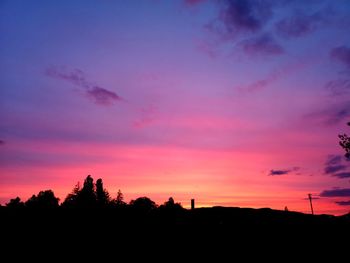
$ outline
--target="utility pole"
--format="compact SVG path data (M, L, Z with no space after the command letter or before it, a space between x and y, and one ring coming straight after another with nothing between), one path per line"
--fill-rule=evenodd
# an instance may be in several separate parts
M195 199L191 199L191 210L194 210L195 208Z
M314 214L312 202L312 194L309 193L308 196L310 202L311 212L313 216Z

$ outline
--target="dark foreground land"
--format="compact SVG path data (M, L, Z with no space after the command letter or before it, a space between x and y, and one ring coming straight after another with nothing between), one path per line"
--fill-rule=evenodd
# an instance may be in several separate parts
M61 207L56 209L12 209L0 207L2 251L11 258L11 262L21 261L41 257L46 262L82 261L88 259L103 263L102 258L119 257L119 262L152 262L157 259L163 262L175 261L186 262L190 259L196 259L195 262L228 262L265 261L273 258L279 262L292 262L325 257L334 262L349 252L350 214L336 217L328 215L314 215L268 209L257 209L226 207L198 208L193 210L181 209L170 210L158 209L143 211L127 207L119 209L65 209Z
M350 229L350 213L342 216L320 215L314 215L264 208L260 209L229 207L198 208L193 210L181 209L155 209L148 211L135 209L128 207L117 209L67 209L60 207L56 209L12 209L1 206L0 213L2 230L13 234L13 236L20 235L29 236L43 233L45 236L69 235L77 238L85 235L110 235L126 233L131 234L136 233L160 234L166 236L166 233L187 237L194 236L202 232L212 232L223 235L233 233L242 235L246 233L265 232L290 235L297 234L306 236L331 232L339 234L339 232L348 233Z

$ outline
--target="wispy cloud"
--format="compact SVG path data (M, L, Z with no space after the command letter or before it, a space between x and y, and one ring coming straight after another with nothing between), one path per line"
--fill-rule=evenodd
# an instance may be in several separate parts
M246 54L253 55L280 55L284 53L284 51L283 47L279 44L277 42L273 37L271 34L266 33L256 37L254 37L243 41L239 44L242 46L243 50Z
M342 96L349 93L350 91L350 79L338 79L336 80L332 80L328 82L325 86L326 89L329 90L332 96Z
M279 169L281 170L274 169L270 170L268 176L276 176L285 175L290 173L295 172L300 170L300 167L294 167L290 169Z
M85 89L89 89L90 87L89 83L86 80L84 74L81 70L77 69L75 69L68 71L63 67L48 67L45 72L47 76L58 79L64 80L74 85L85 88Z
M306 63L296 62L298 63L294 63L286 65L274 70L270 73L263 79L258 80L251 83L247 85L238 87L238 91L243 93L247 93L256 92L264 89L273 83L297 71L301 70L310 64Z
M100 155L87 152L85 153L64 153L40 152L32 152L25 150L17 150L9 150L6 155L0 156L0 163L1 167L21 166L30 167L49 167L69 165L69 166L90 165L94 163L105 163L114 162L117 160L111 156L105 155Z
M260 33L273 15L271 1L260 1L248 0L244 1L238 0L224 0L220 1L211 1L217 4L219 12L218 17L205 26L206 29L218 36L225 41L230 41L234 40L238 37Z
M330 56L334 59L344 64L348 67L350 68L350 48L345 46L338 46L340 47L333 48L330 52Z
M267 1L256 1L248 0L244 1L238 0L229 0L227 1L223 1L223 7L220 18L225 26L228 33L234 34L240 31L247 32L255 32L260 31L267 22L272 16L271 4Z
M350 196L350 188L342 188L344 189L339 189L325 190L320 193L320 196L323 197L346 197Z
M340 155L329 155L328 154L327 159L325 162L324 173L341 179L344 178L350 177L350 172L344 171L345 170L350 167L344 156Z
M188 6L195 6L206 1L207 0L184 0L184 3Z
M113 104L115 102L123 100L121 97L114 92L104 88L98 86L87 80L82 70L76 69L69 71L62 67L61 68L55 67L51 67L45 70L45 74L51 78L60 79L70 83L84 90L85 95L91 99L95 103L99 105L104 105L104 106Z
M157 109L153 104L143 108L140 111L141 115L140 119L139 119L133 123L133 126L136 128L143 128L147 126L155 120L156 116Z
M344 165L335 165L333 166L326 166L324 170L324 173L327 174L331 174L335 173L339 171L345 170L348 167Z
M335 165L339 165L341 162L343 158L343 156L339 155L329 155L328 154L327 159L325 164L328 166Z
M329 54L332 59L339 62L344 65L349 69L349 71L344 72L346 77L342 76L337 79L329 81L325 86L325 89L329 90L331 96L337 97L341 96L345 96L349 94L350 92L350 77L349 79L350 74L350 48L349 48L345 46L340 46L330 50ZM347 113L349 113L349 110L347 110Z
M340 173L336 173L332 175L335 177L337 177L341 179L346 178L350 178L350 172L342 172Z
M335 203L341 206L350 206L350 200L348 201L336 201Z
M273 176L280 175L284 175L289 173L291 171L289 170L270 170L269 174L267 175Z
M5 144L5 141L4 140L0 140L0 146Z
M217 57L218 55L218 51L216 50L216 46L208 41L197 40L196 43L196 49L201 52L205 54L209 57L213 59Z
M93 99L96 104L105 105L109 105L116 101L122 100L120 96L119 96L114 92L108 90L97 86L94 86L86 91L89 96Z
M327 105L324 109L310 113L304 115L304 118L313 123L328 126L332 126L337 124L341 122L346 122L346 121L350 116L350 101L347 101L343 102L339 102Z
M350 108L342 108L334 112L333 116L329 116L331 117L329 120L330 123L338 123L342 121L350 116Z
M278 21L275 25L276 31L280 36L288 38L297 37L302 37L307 35L313 32L325 22L325 17L324 13L320 12L316 12L312 14L306 14L299 10L295 12L289 17L284 18Z

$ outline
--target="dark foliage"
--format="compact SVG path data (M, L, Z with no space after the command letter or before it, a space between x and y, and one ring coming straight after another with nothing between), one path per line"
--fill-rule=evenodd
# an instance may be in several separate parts
M107 190L103 188L103 184L102 179L98 179L96 182L96 198L97 206L100 207L107 207L110 202L110 198L109 194Z
M56 198L53 191L51 190L46 190L44 191L40 191L38 195L34 195L29 199L25 202L25 206L29 208L42 209L55 209L59 207L59 198Z
M17 197L15 198L10 200L9 203L6 204L6 207L13 209L24 208L25 205L24 204L19 197Z
M146 213L147 213L157 208L157 207L156 203L149 198L147 197L140 197L135 200L131 200L130 203L131 208L139 212Z
M346 134L341 134L339 135L340 143L339 141L340 146L344 149L346 153L345 154L346 157L350 159L350 137ZM350 127L350 122L348 123L347 123Z
M60 206L52 190L41 191L38 195L34 195L24 203L18 197L10 200L6 207L0 207L0 217L2 224L12 231L16 231L17 235L10 234L9 238L21 236L30 237L36 236L40 231L42 235L69 239L70 244L74 247L77 239L81 242L91 242L91 235L95 235L95 241L107 240L104 234L122 241L120 237L124 231L124 238L129 236L148 237L154 236L157 230L163 235L162 240L176 235L180 238L192 236L192 240L205 240L204 233L214 232L219 234L220 239L226 239L233 236L237 237L240 231L245 234L241 238L249 231L253 232L263 230L270 234L271 228L279 232L288 230L291 235L293 229L305 227L324 231L325 227L338 227L342 229L350 229L350 215L338 216L305 214L289 211L286 207L284 211L268 209L257 209L226 207L198 208L191 210L185 209L171 197L165 202L159 206L148 197L140 197L126 204L122 193L119 189L116 199L111 199L107 191L103 186L102 179L98 179L95 185L92 176L87 176L82 187L78 183Z
M117 195L117 197L111 201L112 205L118 208L122 208L127 206L127 204L124 200L124 196L120 189L119 188Z
M78 182L73 189L71 193L69 193L62 204L62 207L77 207L78 205L78 197L81 190L81 188L79 182Z

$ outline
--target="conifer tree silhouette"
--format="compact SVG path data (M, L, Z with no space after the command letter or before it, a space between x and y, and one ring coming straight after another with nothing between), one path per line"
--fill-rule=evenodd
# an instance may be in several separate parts
M114 205L116 205L118 207L123 207L127 205L125 201L124 200L124 196L120 189L119 188L117 195L117 196L113 201Z
M110 198L109 194L107 190L103 188L103 182L101 178L96 181L96 197L97 205L100 207L106 207L110 202Z

